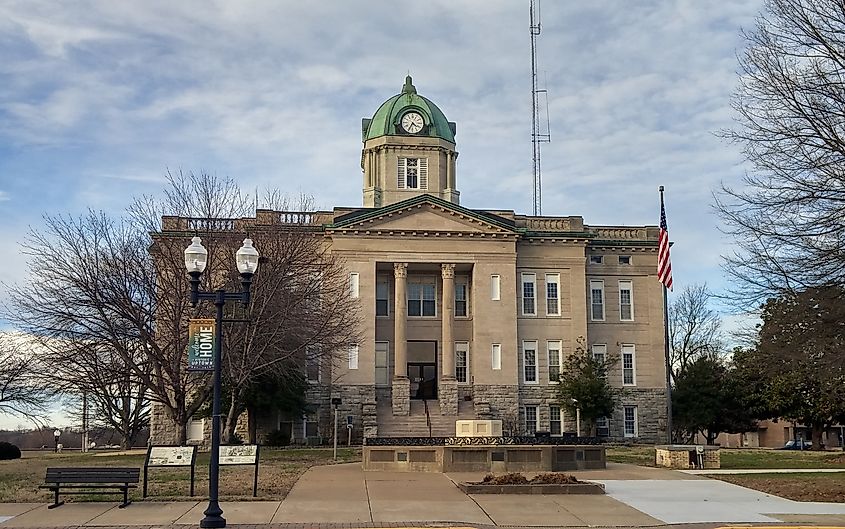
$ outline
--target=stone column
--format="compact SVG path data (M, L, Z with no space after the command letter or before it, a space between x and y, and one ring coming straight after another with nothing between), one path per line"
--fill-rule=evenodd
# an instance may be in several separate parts
M408 415L410 410L410 382L407 376L407 342L406 338L407 306L406 286L407 272L407 263L394 263L395 292L394 315L394 377L392 383L392 405L394 415Z
M454 296L455 289L454 282L454 264L441 264L442 281L441 348L442 352L441 373L438 395L442 415L458 415L457 383L455 376L455 359L453 330Z

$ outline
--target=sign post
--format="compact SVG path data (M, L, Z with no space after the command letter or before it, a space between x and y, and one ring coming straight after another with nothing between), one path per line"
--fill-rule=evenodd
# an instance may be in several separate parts
M334 418L333 441L333 459L337 462L337 438L338 434L337 430L338 416L338 408L342 401L340 397L335 397L331 399L332 404L334 407Z
M192 319L189 321L188 344L188 370L193 371L210 371L214 370L214 356L216 335L215 332L216 323L214 319Z

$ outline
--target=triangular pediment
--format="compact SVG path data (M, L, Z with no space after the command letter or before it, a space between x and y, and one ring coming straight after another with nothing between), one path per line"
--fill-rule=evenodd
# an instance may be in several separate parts
M430 195L423 195L392 205L365 211L338 222L331 227L332 231L407 233L454 233L488 235L515 235L515 229L498 219L484 213L467 209Z

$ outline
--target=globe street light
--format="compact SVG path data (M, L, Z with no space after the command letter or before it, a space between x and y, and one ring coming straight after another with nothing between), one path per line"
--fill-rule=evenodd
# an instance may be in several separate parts
M242 291L229 293L222 289L211 292L199 291L200 279L206 268L208 260L208 252L202 245L200 237L193 237L191 243L184 252L185 264L191 283L190 302L193 307L201 300L212 300L216 308L212 416L212 439L209 475L209 503L200 522L201 528L222 528L226 526L226 520L222 516L223 512L219 505L218 496L219 472L220 425L222 321L223 317L223 308L227 300L238 301L247 306L250 301L250 288L253 276L258 268L259 255L250 238L245 239L242 246L235 254L237 267L241 277Z

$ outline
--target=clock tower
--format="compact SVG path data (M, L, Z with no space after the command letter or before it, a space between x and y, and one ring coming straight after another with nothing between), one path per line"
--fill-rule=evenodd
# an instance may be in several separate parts
M448 121L440 109L428 99L418 95L410 76L407 76L402 91L384 102L371 118L363 118L362 123L363 148L361 162L364 177L363 188L363 207L381 207L423 194L430 194L454 203L459 204L459 195L455 182L455 162L458 154L455 150L456 124Z

